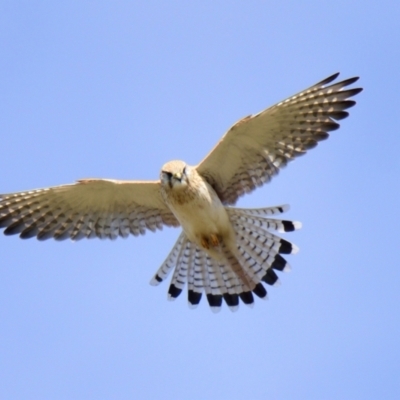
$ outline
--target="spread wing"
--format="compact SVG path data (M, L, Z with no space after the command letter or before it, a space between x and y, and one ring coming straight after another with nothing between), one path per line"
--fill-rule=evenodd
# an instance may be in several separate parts
M307 89L257 114L244 118L231 127L216 146L196 168L199 173L208 181L215 190L224 204L234 204L240 196L251 191L269 181L289 161L303 154L308 150L316 146L318 142L328 137L328 132L339 128L339 124L335 121L343 119L349 115L345 110L355 105L354 100L347 100L358 93L363 89L356 89L342 90L347 86L357 81L359 78L352 78L327 86L331 82L335 80L339 74L335 74Z
M36 237L41 240L53 237L58 240L69 238L75 240L94 237L115 239L117 236L126 237L130 234L137 235L144 234L147 229L153 231L161 229L163 225L179 227L179 223L163 201L159 189L159 181L124 181L93 179L81 180L74 184L65 185L16 193L0 195L0 228L5 228L5 235L18 234L23 238Z

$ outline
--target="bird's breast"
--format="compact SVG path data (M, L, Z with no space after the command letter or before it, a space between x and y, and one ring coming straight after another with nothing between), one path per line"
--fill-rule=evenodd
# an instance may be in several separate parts
M224 206L214 190L207 182L203 182L195 191L191 190L185 195L186 190L180 190L179 193L171 193L166 200L169 207L179 221L188 238L193 242L200 243L202 237L214 234L224 236L231 230L231 226L229 218Z

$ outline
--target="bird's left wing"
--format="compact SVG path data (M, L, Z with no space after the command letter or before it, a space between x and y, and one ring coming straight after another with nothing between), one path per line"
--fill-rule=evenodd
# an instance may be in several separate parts
M269 181L289 161L316 146L318 142L328 137L328 132L336 129L340 126L334 120L341 120L349 115L345 110L353 106L356 102L348 99L362 91L358 88L341 90L359 79L352 78L327 86L340 74L336 74L307 89L255 115L244 118L231 127L216 146L196 168L215 190L224 204L234 204L240 196L251 191Z
M160 193L160 181L124 181L97 179L84 179L72 184L15 193L0 195L0 228L5 228L5 235L20 234L20 238L36 237L41 240L52 238L59 240L68 238L75 240L94 237L115 239L117 236L126 237L130 234L136 235L143 234L148 230L162 229L162 225L173 226L180 226L178 221L164 203Z

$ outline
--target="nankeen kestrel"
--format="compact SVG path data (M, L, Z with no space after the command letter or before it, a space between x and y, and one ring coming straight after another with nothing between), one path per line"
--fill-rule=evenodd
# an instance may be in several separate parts
M297 247L271 232L288 232L300 228L301 223L269 218L287 210L287 205L257 209L242 209L232 207L240 196L269 181L287 162L304 153L328 137L328 132L338 128L339 124L335 122L349 116L345 110L356 104L350 98L361 92L361 88L342 90L359 79L353 78L326 86L340 75L336 74L311 87L259 113L242 119L231 127L212 151L196 166L190 166L182 161L171 161L164 164L158 181L123 181L99 179L82 179L73 184L0 195L0 224L6 235L19 234L21 238L55 239L108 238L135 236L167 226L182 226L182 231L174 247L151 281L153 285L160 284L175 267L168 293L170 300L177 298L187 282L189 306L197 306L204 291L212 311L219 311L223 298L231 310L237 310L240 298L246 305L253 305L253 293L262 299L268 295L262 282L273 286L279 281L275 271L287 271L290 267L281 254L297 253Z

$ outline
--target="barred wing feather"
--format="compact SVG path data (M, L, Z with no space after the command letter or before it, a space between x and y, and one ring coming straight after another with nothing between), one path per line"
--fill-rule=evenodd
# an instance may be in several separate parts
M257 114L244 118L232 126L213 149L197 167L197 171L207 180L217 193L224 204L235 204L239 196L252 191L256 188L268 182L290 161L316 146L318 142L327 138L329 132L339 128L337 121L349 116L347 109L355 105L354 101L349 99L359 93L362 89L358 88L341 90L355 82L359 79L353 78L329 85L340 74L335 74L307 89Z
M178 222L172 213L165 205L161 197L158 182L122 181L95 179L85 179L72 184L9 194L0 195L0 228L5 228L5 235L19 234L21 238L27 238L36 237L40 240L51 238L61 240L69 238L73 240L96 237L114 239L119 236L126 237L130 234L136 235L143 234L148 230L162 229L162 225L173 226L179 226Z

